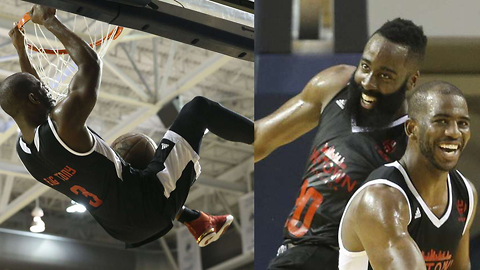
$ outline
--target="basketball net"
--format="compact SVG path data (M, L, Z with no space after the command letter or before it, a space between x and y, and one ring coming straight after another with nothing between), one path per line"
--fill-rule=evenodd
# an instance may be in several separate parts
M25 24L31 19L27 12L18 24L22 34L25 38L25 46L28 58L32 66L36 71L42 81L49 89L53 99L58 101L67 96L69 89L69 85L78 68L60 41L43 26L32 22ZM73 32L87 42L97 54L100 59L104 57L111 42L118 37L118 36L124 28L73 14L73 17L61 22Z

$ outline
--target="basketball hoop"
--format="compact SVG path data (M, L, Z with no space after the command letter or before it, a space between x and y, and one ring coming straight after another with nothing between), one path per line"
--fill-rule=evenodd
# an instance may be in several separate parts
M31 18L28 11L17 24L20 31L25 38L25 46L30 62L42 81L47 85L51 92L53 98L57 101L67 95L69 83L78 69L61 42L52 35L47 35L44 27L32 22L28 23L33 27L25 27ZM123 30L123 27L115 26L106 23L72 14L73 17L67 19L64 23L70 30L88 42L89 46L96 52L99 58L103 58L111 42L117 38ZM77 21L77 17L83 18Z

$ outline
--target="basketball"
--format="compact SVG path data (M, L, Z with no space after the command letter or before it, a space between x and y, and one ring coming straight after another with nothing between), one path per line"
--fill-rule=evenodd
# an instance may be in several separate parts
M127 133L117 138L111 145L114 151L116 151L126 162L130 163L133 168L140 169L145 169L150 162L153 158L157 147L156 143L149 137L147 135L139 133Z

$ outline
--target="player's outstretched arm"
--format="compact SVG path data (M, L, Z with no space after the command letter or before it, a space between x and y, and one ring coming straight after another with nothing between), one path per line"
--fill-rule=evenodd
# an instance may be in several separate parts
M22 33L19 31L21 31L16 25L9 31L9 35L16 50L19 58L19 62L21 67L22 72L26 72L31 74L40 80L40 78L37 73L35 69L32 66L27 55L26 50L24 44L24 37Z
M453 259L453 264L451 270L470 270L471 268L470 260L469 255L469 234L470 228L473 222L476 211L478 196L475 188L472 183L469 182L474 194L474 198L473 213L468 223L464 233L461 239L456 253Z
M71 82L68 96L56 107L53 113L59 130L68 130L74 133L85 129L85 122L95 105L101 78L101 61L94 50L84 41L71 31L59 21L55 15L56 9L35 5L30 12L32 21L38 24L43 25L52 33L56 36L65 47L70 56L77 66L78 70Z
M277 148L291 142L311 130L318 125L322 112L325 106L348 82L351 77L355 67L344 65L339 65L327 69L321 72L311 79L309 83L304 88L302 92L288 101L272 114L255 122L255 139L254 143L255 153L255 162L259 161L266 157Z
M403 269L420 270L425 270L426 266L420 250L409 234L407 228L410 218L410 213L409 206L404 196L397 189L381 184L366 187L356 198L357 200L352 202L352 206L347 211L346 215L352 215L355 221L353 223L353 230L364 249L367 253L370 263L375 270L399 270Z

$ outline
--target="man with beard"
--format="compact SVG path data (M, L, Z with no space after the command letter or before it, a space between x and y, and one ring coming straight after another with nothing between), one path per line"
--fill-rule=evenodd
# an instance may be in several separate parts
M477 196L474 186L458 171L454 169L470 137L470 124L466 100L459 89L448 83L436 81L421 85L410 98L408 109L409 118L405 124L405 131L409 139L405 154L400 160L385 165L370 174L365 184L357 190L348 203L340 226L339 237L340 251L339 270L367 270L370 264L373 269L410 269L414 270L437 269L463 270L470 269L469 252L469 231L475 212Z
M196 97L184 106L157 148L153 159L144 170L133 168L116 154L100 136L87 127L86 122L96 103L102 72L101 61L89 45L71 31L57 19L55 9L35 5L30 12L32 21L45 27L63 44L78 68L70 84L68 95L56 104L50 97L46 86L41 82L26 55L22 36L16 26L10 33L18 54L23 73L12 74L0 84L0 107L16 121L22 133L17 142L18 155L30 174L38 181L64 194L76 202L83 204L101 226L113 237L126 243L128 247L136 247L155 240L164 235L172 228L174 218L186 225L200 246L205 246L218 239L233 221L232 215L214 216L184 207L190 188L200 174L199 153L202 140L206 129L226 140L253 144L253 122L204 97Z
M285 243L279 248L277 256L270 264L269 269L338 269L338 227L344 208L350 197L373 170L384 164L398 159L403 155L406 145L406 139L402 126L407 118L406 113L405 92L413 88L419 75L419 67L424 57L427 40L421 28L410 21L398 18L385 24L370 37L357 68L344 65L331 67L317 74L305 87L301 93L291 99L275 112L255 123L255 158L257 162L277 148L294 140L319 125L296 202L285 224L284 231Z

